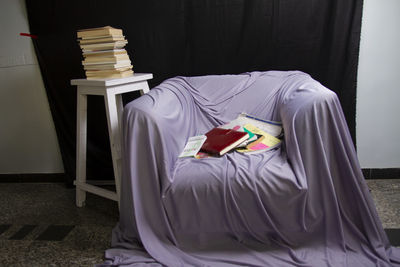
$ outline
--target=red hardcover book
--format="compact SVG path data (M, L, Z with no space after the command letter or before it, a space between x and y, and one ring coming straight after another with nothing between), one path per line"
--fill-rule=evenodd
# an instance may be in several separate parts
M211 130L205 134L207 138L204 144L202 145L201 150L205 152L213 154L222 155L227 152L234 148L240 144L244 141L249 138L248 133L234 130L230 129L224 129L216 127Z

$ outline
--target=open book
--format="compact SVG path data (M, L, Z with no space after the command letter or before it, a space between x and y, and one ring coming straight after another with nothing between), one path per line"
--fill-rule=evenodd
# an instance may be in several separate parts
M281 141L280 139L258 128L251 124L246 124L245 126L244 124L244 129L251 132L257 136L258 136L258 139L247 144L246 147L242 148L238 148L237 151L243 153L256 152L260 152L272 149L280 145Z
M228 129L233 129L241 131L243 131L243 127L247 124L250 124L265 132L270 134L271 135L276 137L280 137L282 134L282 123L274 121L266 120L258 118L255 117L244 113L241 113L237 118L233 120L226 124L219 126L219 128Z

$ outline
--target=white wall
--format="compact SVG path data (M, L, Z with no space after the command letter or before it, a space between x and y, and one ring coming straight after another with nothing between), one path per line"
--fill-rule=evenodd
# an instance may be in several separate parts
M25 173L60 173L64 171L54 127L43 83L31 39L27 37L18 36L20 32L29 32L25 3L23 0L0 0L0 34L1 38L0 45L0 150L0 174Z
M400 162L400 40L400 0L364 0L364 8L361 37L357 93L357 101L356 134L359 158L362 168L400 168Z

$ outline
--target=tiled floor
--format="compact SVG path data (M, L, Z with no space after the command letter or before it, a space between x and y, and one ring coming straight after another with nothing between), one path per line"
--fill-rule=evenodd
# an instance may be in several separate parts
M46 184L0 183L0 266L91 266L102 261L104 250L109 247L112 229L118 220L118 203L89 194L84 208L75 208L75 191L66 187L62 184ZM371 180L367 181L374 199L384 227L388 229L390 239L399 247L400 211L400 179L393 180Z
M87 194L86 206L82 208L75 207L75 190L66 188L63 184L36 184L0 183L0 266L91 266L102 261L104 250L108 248L111 240L111 231L118 220L118 208L117 203L91 194ZM31 231L23 233L18 236L18 232L31 225ZM9 228L2 231L1 227L6 228L9 224ZM50 241L40 239L52 239ZM12 238L17 234L17 238Z

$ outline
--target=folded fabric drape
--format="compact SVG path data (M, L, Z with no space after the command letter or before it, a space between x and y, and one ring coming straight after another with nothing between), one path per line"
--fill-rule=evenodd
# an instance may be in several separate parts
M221 75L173 78L165 81L125 107L123 119L123 172L119 222L113 231L112 248L106 251L106 261L98 266L319 266L400 266L400 250L390 246L363 177L340 104L336 95L306 74L298 71L248 72L240 75ZM218 158L177 158L189 137L205 133L210 129L234 119L241 111L267 120L282 121L284 132L283 145L277 149L251 155L232 152Z

